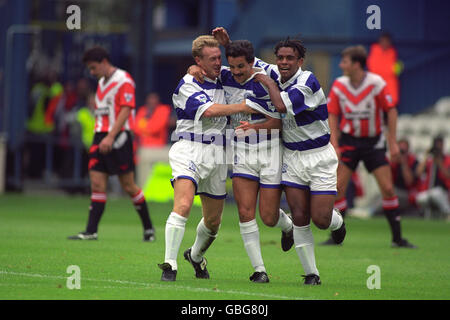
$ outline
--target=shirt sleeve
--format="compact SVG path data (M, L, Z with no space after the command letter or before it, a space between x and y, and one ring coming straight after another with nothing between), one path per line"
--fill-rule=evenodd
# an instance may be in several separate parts
M327 101L328 112L332 114L339 115L341 114L341 110L340 105L339 98L336 94L333 88L335 87L332 87L329 94Z
M288 113L295 116L306 110L313 110L322 105L326 104L326 100L321 89L318 92L314 93L312 91L308 86L296 85L290 88L289 90L281 92L281 97L286 107Z
M134 86L130 83L129 82L125 82L119 89L117 93L116 98L117 106L120 107L124 107L124 106L128 107L135 108L135 90Z
M279 112L277 112L270 99L265 99L257 98L252 96L248 96L245 101L246 101L246 105L255 110L263 114L276 119L281 119L281 116Z
M388 87L385 85L381 90L379 93L375 98L379 107L381 107L384 111L388 111L390 109L395 107L392 96L389 91Z
M192 83L186 83L181 86L178 94L174 102L177 101L176 108L177 115L179 120L184 119L190 120L199 121L202 115L208 108L214 104L209 97L208 94L196 86Z

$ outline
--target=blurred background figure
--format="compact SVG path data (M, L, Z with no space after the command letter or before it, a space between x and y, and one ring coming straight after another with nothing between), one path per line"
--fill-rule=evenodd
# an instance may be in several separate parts
M377 43L371 44L367 60L367 66L368 70L381 76L386 81L388 89L392 97L392 103L396 106L399 101L399 85L398 76L401 71L401 64L397 59L397 51L393 45L391 33L383 32L380 36Z
M450 180L450 155L446 155L444 152L444 139L442 136L436 136L433 140L432 146L426 155L423 161L418 165L416 174L420 177L422 182L420 191L417 196L417 202L420 207L425 210L425 217L427 218L431 216L433 210L437 210L439 213L447 215L447 220L450 216L450 204L449 200Z
M172 109L169 105L161 103L159 93L152 92L147 95L144 105L140 107L137 112L134 131L136 135L137 147L137 183L141 188L145 187L147 180L152 175L152 166L157 162L168 162L168 153L169 149L168 142L168 134Z
M416 170L418 165L418 162L415 154L410 151L409 141L405 138L398 140L398 144L400 151L400 155L397 159L393 159L390 163L394 185L399 201L399 211L403 214L410 214L417 213L416 201L416 197L418 190L418 178L416 174Z

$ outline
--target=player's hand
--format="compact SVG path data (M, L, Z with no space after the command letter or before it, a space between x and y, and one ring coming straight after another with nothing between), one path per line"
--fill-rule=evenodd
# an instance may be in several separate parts
M275 82L270 77L266 75L261 73L258 73L254 75L254 80L261 83L266 86L268 86L272 83L270 82Z
M390 160L394 162L398 162L400 159L400 150L398 145L396 142L392 142L389 146L389 148Z
M255 132L255 131L252 124L251 124L247 121L240 121L240 123L241 125L235 128L235 133L236 137L241 138L250 135L250 134Z
M241 130L245 131L251 128L251 126L249 122L247 121L240 121L240 125L234 129L237 130Z
M112 151L112 146L114 142L114 139L110 136L108 135L104 138L103 138L99 145L99 147L100 153L105 154L106 154Z
M204 76L206 76L206 72L200 67L197 65L193 65L189 67L187 73L195 78L198 82L203 83L204 81Z
M221 45L225 47L227 45L232 42L231 41L230 38L225 28L221 27L216 27L216 28L212 30L212 34L215 38L220 44Z

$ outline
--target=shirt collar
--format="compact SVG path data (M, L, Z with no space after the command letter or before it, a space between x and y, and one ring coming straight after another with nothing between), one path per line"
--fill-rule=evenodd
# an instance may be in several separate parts
M303 71L302 70L300 66L299 68L295 74L289 79L286 82L282 83L281 82L281 75L279 79L280 85L280 87L285 88L295 83L296 79L301 75Z

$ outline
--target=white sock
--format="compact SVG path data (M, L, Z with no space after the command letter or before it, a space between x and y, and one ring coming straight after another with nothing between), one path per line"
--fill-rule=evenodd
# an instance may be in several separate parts
M166 222L165 233L165 262L170 264L173 270L177 270L177 257L180 246L184 235L187 218L183 217L175 212L171 212Z
M257 223L255 219L251 220L252 221L242 223L242 222L239 223L240 231L246 251L253 267L256 272L266 272L262 256L260 245L260 240L259 231Z
M294 239L295 249L298 255L305 273L306 275L310 274L314 274L319 275L318 269L316 267L315 261L314 246L314 242L312 233L309 223L308 225L299 227L294 225L294 229L293 233Z
M285 233L290 231L293 227L293 223L292 221L286 213L280 208L279 211L279 218L277 224L274 226L281 228L282 231L285 232Z
M334 231L338 229L342 226L343 220L342 216L340 215L336 209L333 209L332 214L332 216L329 228L332 231Z
M218 233L215 233L206 227L204 223L204 219L202 218L199 223L197 227L197 232L195 241L191 249L191 257L193 261L197 262L201 262L204 254L209 247L216 238Z

